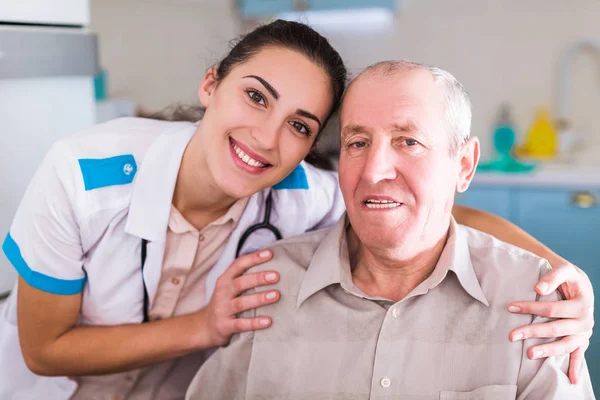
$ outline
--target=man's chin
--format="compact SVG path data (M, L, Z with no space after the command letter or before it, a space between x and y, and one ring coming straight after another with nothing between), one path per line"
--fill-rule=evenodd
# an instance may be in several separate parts
M360 229L355 231L362 245L370 248L387 249L394 249L401 248L406 242L408 238L397 226L392 227L384 226L379 227L374 227L367 229Z
M407 221L408 217L407 213L402 210L396 210L392 212L363 212L362 211L356 216L359 218L350 218L351 221L354 221L366 230L371 230L375 232L382 230L386 231L386 232L398 234L398 230L403 228Z

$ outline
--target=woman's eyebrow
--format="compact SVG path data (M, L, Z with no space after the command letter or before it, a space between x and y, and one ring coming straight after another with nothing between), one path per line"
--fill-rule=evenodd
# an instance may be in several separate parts
M255 79L260 82L273 97L278 100L280 96L276 89L264 79L258 76L254 75L248 75L243 78L251 78ZM322 124L318 117L311 113L305 110L301 109L297 109L295 114L311 119L315 121L319 124L319 129L322 125Z
M279 93L276 91L274 87L261 77L254 75L250 75L243 77L246 78L251 78L255 79L261 83L266 89L277 101L280 96Z
M311 113L305 110L301 109L297 109L296 112L298 115L311 119L315 121L319 124L319 128L320 128L322 124L318 117Z

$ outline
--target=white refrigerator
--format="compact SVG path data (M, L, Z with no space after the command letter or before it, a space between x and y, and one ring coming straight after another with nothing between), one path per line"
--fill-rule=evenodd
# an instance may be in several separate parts
M29 181L51 144L63 137L73 134L95 123L95 107L93 77L98 72L97 41L95 36L86 30L89 23L89 0L0 0L0 238L2 242L8 232L15 212ZM12 288L16 280L16 273L2 252L0 256L0 298Z

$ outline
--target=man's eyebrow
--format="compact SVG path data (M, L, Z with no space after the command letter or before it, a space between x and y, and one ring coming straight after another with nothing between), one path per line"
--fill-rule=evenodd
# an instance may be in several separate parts
M411 120L407 120L406 122L402 124L398 123L394 123L391 127L393 131L402 132L412 133L416 132L420 130L418 126Z
M347 125L342 128L342 137L345 136L352 134L365 133L369 133L367 132L371 131L364 126L360 125L350 124L351 125Z
M297 109L296 112L296 114L307 118L312 119L318 123L320 129L322 124L318 117L311 113L305 110L301 109Z
M254 75L250 75L243 77L246 78L252 78L258 80L275 99L276 101L280 97L279 93L276 91L274 87L261 77Z

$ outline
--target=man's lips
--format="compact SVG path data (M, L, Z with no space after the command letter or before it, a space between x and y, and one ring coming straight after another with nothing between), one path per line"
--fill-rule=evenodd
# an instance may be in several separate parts
M367 208L373 210L387 210L396 209L400 207L403 203L390 196L374 195L369 195L364 198L362 204Z

